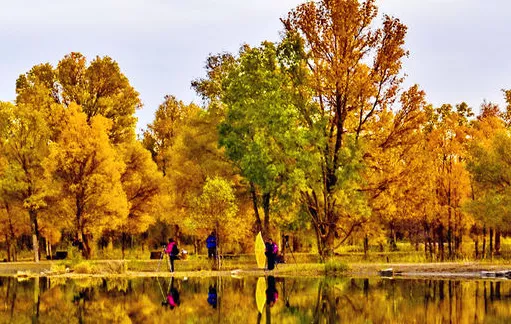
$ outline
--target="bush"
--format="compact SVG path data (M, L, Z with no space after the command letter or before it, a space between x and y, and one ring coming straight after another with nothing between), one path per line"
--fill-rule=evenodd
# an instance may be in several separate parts
M128 268L126 262L122 261L112 261L98 262L84 261L77 264L73 267L75 273L84 274L123 274L127 272Z
M62 263L63 264L52 264L50 268L50 272L55 273L62 273L66 272L66 265Z
M325 262L325 272L327 273L331 273L346 272L349 270L349 266L345 263L335 259L330 259Z
M80 274L90 274L95 273L95 270L93 265L86 261L82 261L84 262L77 263L73 268L74 272Z
M127 272L127 263L123 261L106 261L108 262L97 263L96 267L100 273L117 274L123 274Z

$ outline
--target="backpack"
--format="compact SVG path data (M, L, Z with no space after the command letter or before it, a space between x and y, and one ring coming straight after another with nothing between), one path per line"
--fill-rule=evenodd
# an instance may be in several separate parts
M179 247L178 249L177 244L174 244L172 248L171 253L173 255L178 255L179 253Z
M278 245L275 243L273 243L271 247L272 247L272 253L275 255L279 254L278 253Z

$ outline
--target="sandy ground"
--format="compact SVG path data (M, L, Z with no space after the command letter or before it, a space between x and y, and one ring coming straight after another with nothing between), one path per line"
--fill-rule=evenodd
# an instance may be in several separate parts
M51 272L53 261L42 261L38 263L32 262L20 262L0 263L0 276L26 276L30 277L41 276L52 276L73 278L100 277L188 277L231 276L235 277L250 276L262 276L271 274L277 276L321 276L325 274L320 271L314 270L314 266L304 267L300 271L300 265L279 265L276 270L270 271L254 268L246 268L223 271L210 271L206 270L194 271L177 271L173 273L166 271L128 271L122 274L101 273L97 274L80 274L72 272ZM381 270L392 269L388 272L384 272L382 276L420 278L450 278L471 279L501 277L506 279L502 272L510 271L509 275L511 279L511 264L494 264L475 262L446 262L442 263L355 263L349 264L349 271L338 275L357 277L369 277L382 275ZM152 265L148 263L148 270ZM312 270L302 270L308 268Z

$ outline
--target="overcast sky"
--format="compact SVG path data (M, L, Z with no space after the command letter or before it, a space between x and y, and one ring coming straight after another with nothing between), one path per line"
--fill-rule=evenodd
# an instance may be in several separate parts
M122 71L140 94L144 107L137 113L139 130L153 120L155 110L162 101L165 94L171 94L186 102L200 102L190 87L191 80L204 76L204 62L209 54L224 51L236 52L242 43L256 45L265 40L278 41L281 28L280 19L292 8L304 1L298 0L88 0L81 1L60 0L0 0L0 100L9 101L15 99L15 79L38 63L48 62L55 66L62 57L72 51L82 52L90 61L97 55L108 55L118 62ZM502 88L511 88L511 0L378 0L380 12L397 17L408 26L407 45L410 55L404 65L408 85L417 83L426 91L428 100L435 105L465 101L476 110L484 99L503 105Z

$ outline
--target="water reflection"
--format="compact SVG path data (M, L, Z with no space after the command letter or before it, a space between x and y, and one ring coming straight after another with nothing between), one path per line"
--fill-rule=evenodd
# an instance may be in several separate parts
M162 306L168 306L171 310L180 305L180 297L178 289L175 287L174 282L174 277L172 277L168 280L170 280L166 294L163 293L163 289L161 284L160 282L160 278L156 278L159 285L160 290L162 293L163 300L162 302Z
M278 298L278 292L276 288L276 284L274 276L269 276L267 279L266 299L266 305L270 307L274 305Z
M215 309L217 306L217 294L216 285L212 286L210 284L209 288L207 300L210 305Z
M390 323L488 323L502 323L511 322L511 281L455 280L415 280L371 278L282 278L269 276L258 278L191 278L187 280L170 278L114 279L90 278L83 280L71 280L42 278L20 281L14 278L0 277L0 323L172 323Z

